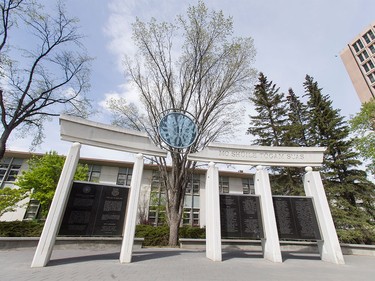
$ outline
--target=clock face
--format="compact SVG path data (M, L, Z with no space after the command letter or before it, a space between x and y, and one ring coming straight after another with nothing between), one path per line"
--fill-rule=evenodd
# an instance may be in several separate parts
M166 143L172 147L177 148L186 148L193 144L197 136L198 131L196 125L192 119L188 116L184 114L176 112L171 112L164 116L160 121L158 130L161 138Z

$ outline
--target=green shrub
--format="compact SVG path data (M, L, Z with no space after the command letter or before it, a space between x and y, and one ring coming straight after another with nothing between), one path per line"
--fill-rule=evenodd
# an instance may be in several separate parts
M136 228L135 237L143 237L144 239L143 246L166 246L168 245L169 237L169 227L167 226L160 226L156 227L149 225L137 225Z
M156 227L149 225L137 225L136 228L135 237L144 238L143 246L167 246L169 239L169 226L160 226ZM184 238L205 238L205 229L203 228L187 226L184 226L179 229L179 237Z
M0 222L0 237L39 237L41 234L44 224L43 222L33 221L13 221L9 222Z
M184 226L179 229L179 237L182 238L189 238L204 239L205 237L206 231L205 233L205 228L194 227L190 226Z

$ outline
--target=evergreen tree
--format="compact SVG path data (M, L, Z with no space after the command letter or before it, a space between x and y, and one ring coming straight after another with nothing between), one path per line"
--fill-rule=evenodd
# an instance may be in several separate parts
M308 99L307 103L309 128L308 127L310 145L318 146L327 148L324 157L322 172L322 176L326 192L330 203L333 216L338 232L342 239L348 242L358 242L356 243L375 241L374 212L374 185L366 179L366 173L356 168L362 163L358 159L358 155L353 149L353 141L348 138L349 134L349 127L337 109L333 109L332 102L327 95L323 95L316 81L311 77L307 75L304 82L305 94Z
M283 144L283 139L286 128L287 116L285 105L285 98L283 93L279 93L279 89L272 81L268 81L266 76L262 73L260 73L258 79L258 83L255 87L253 95L249 98L254 104L257 115L250 116L251 120L251 124L246 133L256 137L252 144L268 146L279 146Z
M267 146L283 146L290 145L288 138L293 137L288 134L290 123L288 120L288 115L286 103L287 101L283 93L279 93L279 88L272 81L268 81L266 76L262 73L260 73L258 79L259 81L255 88L253 95L250 99L253 103L258 114L251 116L251 126L246 133L251 134L256 137L252 144ZM295 168L272 167L274 174L271 178L272 190L274 194L283 195L290 194L297 195L301 195L303 192L301 169Z
M306 105L301 102L299 98L294 92L292 88L288 89L288 94L286 98L287 102L288 118L288 128L286 134L286 140L284 145L293 146L309 146L309 141L307 130L308 125L307 122L307 109Z

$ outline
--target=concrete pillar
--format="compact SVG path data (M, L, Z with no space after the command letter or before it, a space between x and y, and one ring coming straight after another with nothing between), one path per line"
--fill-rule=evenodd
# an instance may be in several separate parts
M206 177L206 257L214 261L222 261L221 236L220 209L219 194L219 176L218 169L213 162L210 162Z
M123 233L123 237L120 255L120 263L130 263L132 258L132 251L134 240L135 231L137 216L138 204L141 187L141 183L144 165L143 156L142 154L136 154L136 160L134 164L133 171L130 188L125 220Z
M63 218L64 213L70 192L74 176L79 159L81 144L79 143L73 143L66 158L64 165L51 205L37 248L32 262L31 267L44 267L49 262L55 242L58 231Z
M312 196L320 229L322 237L322 241L318 241L318 244L321 257L321 260L337 264L345 264L341 249L334 224L320 175L320 173L316 171L312 171L311 167L306 167L306 173L304 177L304 187L306 196Z
M257 166L257 170L255 176L255 183L254 181L255 193L256 195L260 195L260 200L261 212L263 220L263 226L264 234L265 238L262 239L262 245L264 258L269 261L281 263L282 259L278 234L273 203L271 190L268 172L261 166Z

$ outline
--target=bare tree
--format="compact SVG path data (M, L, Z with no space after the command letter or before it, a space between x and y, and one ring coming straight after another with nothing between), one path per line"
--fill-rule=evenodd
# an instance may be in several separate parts
M169 245L173 246L178 244L178 230L183 213L184 196L189 177L197 164L187 159L188 154L200 150L209 143L223 136L233 136L235 127L241 120L243 112L237 107L253 83L257 72L251 67L255 54L252 38L233 38L233 18L226 18L222 12L209 11L201 0L197 5L188 7L187 16L178 16L175 24L164 22L160 23L153 19L147 24L138 20L133 24L133 37L139 52L137 57L133 61L127 58L125 62L128 75L139 91L144 110L138 108L133 104L129 104L124 100L111 100L109 105L115 116L114 124L148 132L154 143L170 152L170 163L165 158L158 158L154 159L160 170L161 180L166 187L167 197L167 216L170 229ZM161 115L168 110L192 114L199 127L198 136L193 145L186 149L173 148L162 142L157 130ZM171 172L167 171L167 165L171 164Z
M83 47L80 42L82 37L78 32L77 19L68 17L62 3L58 2L55 15L44 13L44 7L31 0L1 0L0 5L1 14L0 33L0 104L2 129L0 139L0 159L3 157L8 139L14 130L19 130L21 136L30 135L31 130L35 132L33 144L39 144L43 138L43 122L52 116L58 116L60 112L82 116L87 115L90 108L90 103L84 94L89 87L89 66L91 59L87 56ZM20 32L24 36L31 38L26 49L18 46L15 39ZM34 47L28 45L35 43Z

